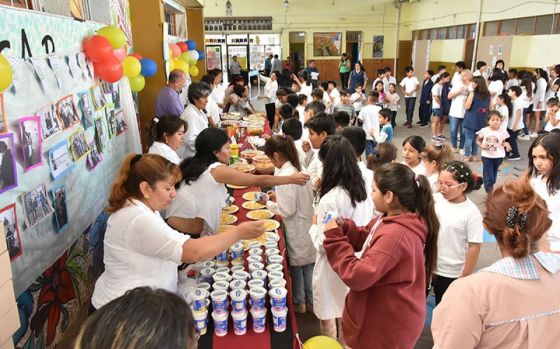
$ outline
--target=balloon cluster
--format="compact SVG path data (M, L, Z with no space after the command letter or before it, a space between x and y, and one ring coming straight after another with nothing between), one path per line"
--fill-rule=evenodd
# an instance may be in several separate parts
M145 87L145 77L152 77L157 71L157 66L155 62L148 58L144 58L135 52L127 56L125 48L126 39L124 34L121 30L114 26L106 26L98 30L97 34L87 38L84 44L84 50L86 57L92 61L94 66L95 75L107 82L115 82L120 80L123 75L128 77L132 91L139 92Z
M170 70L178 69L186 73L188 72L191 76L195 77L199 74L199 70L196 66L197 61L204 59L204 51L196 49L196 42L192 40L187 40L187 41L174 44L169 44L169 49L172 57L169 62L170 64Z

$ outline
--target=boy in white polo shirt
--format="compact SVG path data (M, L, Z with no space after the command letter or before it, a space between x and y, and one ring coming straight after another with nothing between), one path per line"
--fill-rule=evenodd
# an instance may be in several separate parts
M412 128L412 122L414 110L416 99L416 92L419 88L420 84L418 80L414 75L414 71L413 67L409 66L405 68L406 77L402 79L400 84L401 90L405 96L405 105L407 120L403 125L409 127L407 128Z

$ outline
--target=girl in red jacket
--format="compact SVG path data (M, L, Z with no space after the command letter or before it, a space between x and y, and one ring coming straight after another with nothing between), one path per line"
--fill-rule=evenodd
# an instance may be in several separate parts
M425 288L436 262L439 222L435 213L430 184L425 176L418 176L405 165L393 163L381 166L375 173L372 194L376 209L383 214L376 217L365 227L359 229L351 220L339 221L332 219L326 225L323 245L329 262L333 269L350 289L346 299L342 320L342 327L346 344L353 348L365 349L370 348L412 348L422 332L426 310Z

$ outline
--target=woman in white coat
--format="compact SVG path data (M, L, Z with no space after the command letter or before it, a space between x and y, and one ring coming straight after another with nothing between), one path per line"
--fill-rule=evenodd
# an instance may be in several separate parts
M124 161L110 192L108 212L112 214L108 220L104 241L104 258L105 270L96 283L92 298L90 312L100 308L111 301L123 295L126 291L143 286L163 289L176 293L178 277L177 268L181 263L191 263L212 258L238 241L255 238L265 232L264 224L257 222L243 223L224 233L216 236L194 239L169 227L161 217L159 211L166 209L175 197L175 185L181 178L180 170L176 165L158 154L130 154Z
M289 262L293 283L293 299L295 307L297 313L313 312L313 304L312 279L316 252L308 233L313 215L313 191L311 183L302 186L292 185L277 186L275 194L279 213L282 218L285 228L285 234L288 251ZM298 153L293 140L290 136L273 136L267 140L264 149L265 153L271 160L275 166L275 176L290 176L296 174L301 168Z
M322 178L317 196L318 201L315 208L315 215L309 232L314 245L318 251L313 276L314 313L320 320L321 334L337 339L336 320L341 318L343 312L345 298L348 292L348 288L331 268L323 248L325 219L327 215L353 220L358 226L365 226L372 219L373 213L368 211L366 185L356 161L355 151L349 141L340 135L331 135L324 141L319 151L319 157L323 164ZM338 337L342 341L342 334L339 330Z
M194 144L199 133L203 130L209 127L216 127L212 116L208 115L206 109L211 89L207 83L203 82L195 82L190 85L188 91L188 96L189 104L181 116L181 118L189 124L185 134L185 139L183 147L178 151L178 155L183 159L194 155L195 151Z
M199 133L195 144L196 152L195 156L184 160L180 165L183 179L178 191L177 197L166 212L168 224L178 230L189 234L204 235L217 233L220 223L222 209L227 205L228 194L225 184L232 184L240 186L258 186L267 187L286 184L305 184L310 176L300 173L296 173L292 175L279 177L268 175L255 175L239 172L228 165L230 157L229 139L224 129L209 128Z
M172 115L165 115L167 116L155 117L152 120L148 134L148 144L149 148L148 153L161 155L178 166L181 161L176 151L183 146L184 138L184 134L187 129L188 125L185 121L178 116Z
M272 128L274 124L274 118L276 111L275 101L277 100L276 93L278 90L278 84L277 79L280 75L280 71L272 71L269 78L263 75L258 75L261 81L265 82L264 91L266 97L265 108L270 126Z

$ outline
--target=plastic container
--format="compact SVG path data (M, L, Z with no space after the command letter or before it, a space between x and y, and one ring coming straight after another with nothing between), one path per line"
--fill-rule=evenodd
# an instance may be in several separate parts
M249 249L258 248L262 247L261 246L261 243L258 241L253 241L248 245Z
M216 290L211 293L213 311L216 312L227 312L228 304L227 300L228 296L228 292L224 290Z
M247 257L247 260L249 264L252 263L262 263L263 257L260 255L255 254Z
M270 299L271 307L276 308L285 308L287 305L286 299L287 293L287 289L283 288L272 288L268 293L270 297Z
M226 281L216 281L218 282L214 282L212 286L213 290L223 290L228 291L229 287L229 283Z
M237 290L233 290L230 292L230 296L232 307L233 311L242 311L246 310L246 305L247 293L245 290L241 289L235 289Z
M265 249L279 248L278 247L278 243L275 241L266 241L264 245Z
M234 280L230 282L230 289L232 290L241 289L245 289L247 284L246 281L242 280Z
M224 273L229 274L230 272L230 268L228 267L219 267L216 269L216 273Z
M248 313L246 309L242 310L244 311L234 311L231 313L233 321L234 334L237 335L242 335L246 334L247 328L247 315Z
M206 282L202 282L202 283L197 284L196 289L202 289L206 291L209 291L211 287L211 285L210 284Z
M217 255L216 258L219 261L227 262L228 260L228 250L225 250Z
M191 291L190 296L193 302L192 307L193 305L193 310L197 311L206 310L206 306L207 306L206 300L209 296L209 292L205 290L196 288L195 289Z
M250 312L253 320L253 331L256 333L260 333L264 332L266 325L266 315L267 309L265 308L251 308Z
M205 310L201 311L194 311L193 314L195 325L196 330L202 335L206 334L207 330L208 318L208 310Z
M212 317L214 321L214 334L217 336L222 337L226 335L227 335L228 327L228 313L227 311L223 312L219 312L213 311L212 313Z
M223 272L215 273L214 272L213 278L214 282L221 281L225 281L229 283L230 282L232 277L228 274Z
M277 248L270 248L265 250L265 256L268 257L274 255L280 255L280 250Z
M242 271L238 271L234 273L233 272L232 278L233 276L233 280L242 280L246 281L249 277L250 276L248 272Z
M251 305L252 309L258 309L265 308L266 293L267 293L266 289L262 287L254 287L249 290L249 293L251 301Z
M249 263L249 272L252 272L258 270L263 270L264 268L264 264L259 262Z
M252 279L246 284L250 287L248 288L251 289L256 287L260 287L264 288L265 283L264 282L263 280L257 279Z
M269 283L269 287L270 289L277 288L285 288L286 284L286 280L282 278L280 279L270 279Z
M241 258L239 259L233 260L232 262L232 266L243 266L244 268L245 260L244 262L243 258Z
M254 279L259 279L266 283L267 277L267 272L263 270L256 270L251 273L251 278Z
M223 261L218 260L217 262L216 260L216 268L221 267L229 267L229 262L227 260Z
M255 248L249 249L249 256L255 255L262 256L262 254L263 250L259 247L257 248Z
M235 244L231 246L231 256L232 260L242 260L243 256L244 249L243 248L243 244L241 243L235 243Z
M271 255L267 257L267 263L270 264L282 264L283 260L283 257L280 255Z
M205 268L200 271L201 280L202 282L211 283L213 282L213 274L215 273L215 269L213 268Z
M278 271L274 270L268 273L268 276L269 280L278 279L283 279L284 277L284 273L282 271Z
M272 320L275 333L276 332L283 332L286 330L287 324L287 309L286 307L282 308L277 308L273 307L271 310L272 316Z
M205 268L214 268L216 263L214 262L216 261L212 261L210 260L208 261L202 262L202 267Z
M240 271L245 271L244 265L236 265L231 268L231 272L234 273Z
M283 268L282 264L274 263L272 264L268 264L266 267L267 272L274 271L282 271L283 269Z

